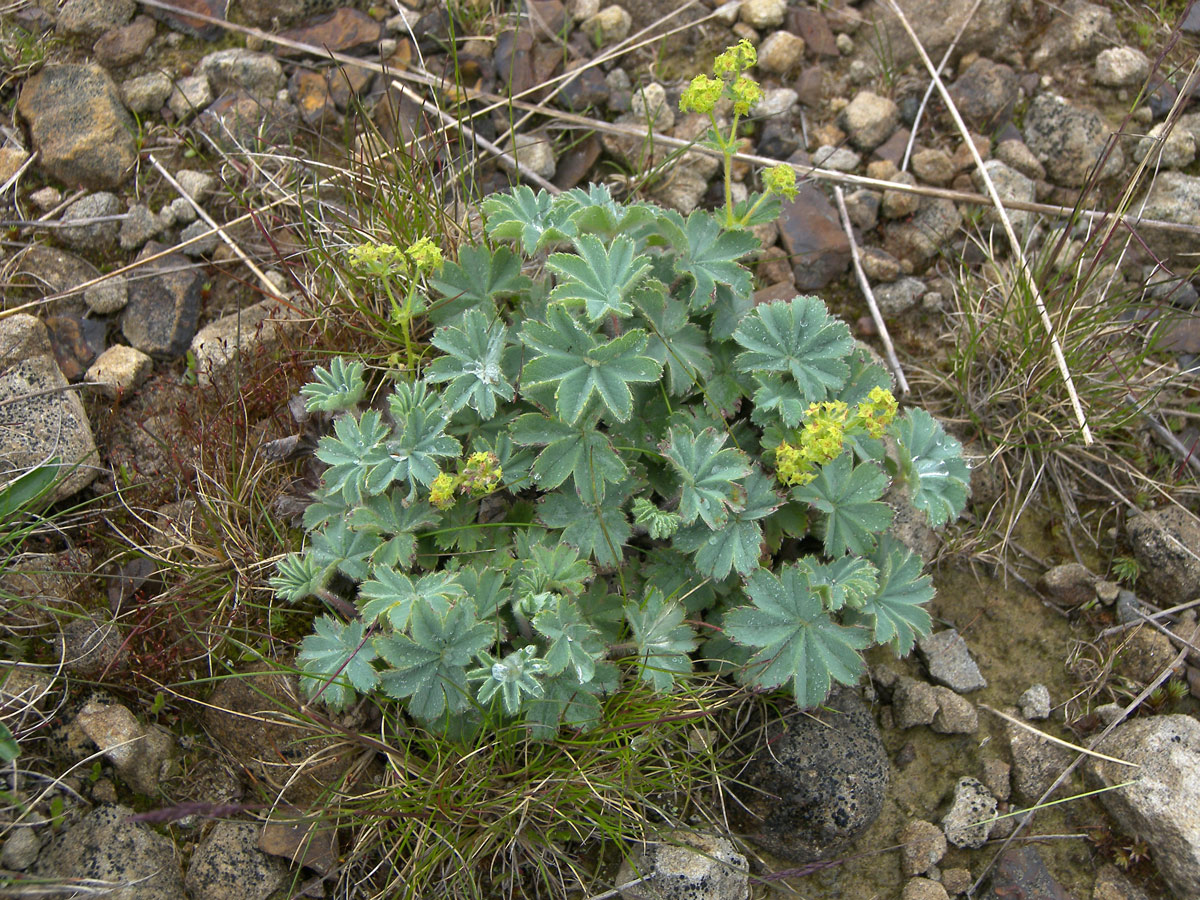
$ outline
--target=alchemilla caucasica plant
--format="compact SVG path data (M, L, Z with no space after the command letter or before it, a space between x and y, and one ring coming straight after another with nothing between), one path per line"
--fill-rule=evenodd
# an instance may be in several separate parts
M358 267L381 279L405 345L396 370L368 395L364 364L335 358L304 391L309 409L332 415L332 429L315 452L328 468L305 518L307 548L284 559L271 585L288 601L322 598L333 614L320 615L297 656L307 694L337 709L372 691L401 702L416 720L444 728L494 715L520 717L537 739L599 723L602 696L637 678L666 693L699 668L724 672L755 689L787 688L801 708L821 703L835 682L855 683L864 668L859 651L878 643L905 655L932 623L922 607L934 594L920 558L886 533L894 513L882 499L892 481L935 528L958 516L967 498L968 475L959 444L923 409L898 410L887 374L814 296L754 306L750 273L740 262L759 247L748 226L772 219L796 185L790 166L764 172L762 192L735 206L683 215L645 203L619 203L601 186L551 196L522 187L482 203L491 246L463 246L456 262L443 262L431 245L353 249ZM745 72L755 61L746 42L719 56L713 75L693 80L680 105L713 117L709 143L730 158L737 123L762 93ZM420 314L434 327L427 345L417 348L412 322ZM724 131L716 110L731 103L734 122Z

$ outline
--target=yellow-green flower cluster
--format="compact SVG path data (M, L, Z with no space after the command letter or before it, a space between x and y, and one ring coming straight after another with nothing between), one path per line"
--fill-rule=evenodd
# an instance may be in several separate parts
M747 40L743 40L738 44L731 47L717 57L714 63L714 78L706 75L697 75L681 95L680 108L683 112L694 111L703 114L711 114L727 87L737 115L745 115L762 97L764 92L756 80L742 73L757 63L757 54L753 45Z
M488 452L476 452L469 456L460 471L463 488L473 496L481 496L492 493L499 485L503 471L495 454Z
M852 424L861 426L871 438L879 438L883 436L886 426L893 421L898 411L898 403L892 393L885 388L874 387L868 395L868 399L859 403Z
M792 200L797 195L796 176L795 170L789 165L780 164L767 169L763 174L763 187L766 192L775 194Z
M431 486L430 502L434 507L444 510L454 505L456 493L460 492L477 497L493 493L499 485L503 471L495 454L490 452L477 452L472 454L464 461L459 461L457 474L441 473L434 480Z
M403 251L395 245L391 244L363 243L349 248L348 253L351 266L359 270L374 274L385 274L395 272L404 272L407 268L407 262Z
M436 272L442 265L444 259L441 251L429 237L422 237L406 249L406 253L420 273Z
M811 404L806 412L804 424L795 443L784 441L775 450L776 477L783 485L798 486L811 482L816 476L816 468L834 460L844 451L846 435L865 433L873 438L883 437L885 427L894 420L898 407L897 401L889 390L877 386L868 394L868 398L858 404L852 417L846 403L837 400Z
M693 111L703 114L711 113L715 108L726 86L723 81L702 74L696 76L682 94L680 101L680 109L684 112Z
M742 39L738 44L730 47L714 59L714 74L723 79L736 76L757 64L757 52L753 44L747 39Z

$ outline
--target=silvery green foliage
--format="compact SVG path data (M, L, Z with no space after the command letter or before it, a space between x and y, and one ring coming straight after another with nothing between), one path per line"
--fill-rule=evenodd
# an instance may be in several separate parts
M323 614L298 654L306 691L338 709L372 690L403 702L411 715L434 725L491 712L522 718L537 738L552 738L563 724L584 729L599 723L603 696L634 680L668 692L698 666L726 672L759 689L786 686L802 707L821 703L834 682L853 683L862 673L861 649L882 642L904 655L931 624L923 606L934 594L919 557L884 535L893 513L881 499L893 479L903 479L914 504L935 526L954 520L966 502L968 479L960 448L924 410L908 410L888 427L896 458L888 458L880 435L847 435L843 450L799 486L787 488L774 476L774 449L800 439L811 404L839 400L852 408L890 380L814 296L753 307L750 274L739 262L758 245L746 230L726 230L706 211L686 217L645 204L617 204L602 186L551 196L522 187L484 202L488 231L499 247L467 247L431 283L445 298L431 305L433 358L414 381L397 381L382 399L362 410L363 366L335 359L305 391L310 407L338 415L317 449L325 480L304 520L310 534L305 551L284 558L271 585L288 602L316 596L353 621ZM481 454L503 473L493 493L466 490L471 459ZM547 253L545 286L523 275L521 260ZM436 495L438 475L457 472L457 494ZM821 551L796 556L801 541Z

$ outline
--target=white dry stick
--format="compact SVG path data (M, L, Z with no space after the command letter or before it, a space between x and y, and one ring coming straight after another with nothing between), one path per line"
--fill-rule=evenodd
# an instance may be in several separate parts
M907 170L921 120L930 98L935 88L935 81L931 80L923 96L915 117L900 168L902 172ZM963 34L973 18L982 0L975 0L950 44L947 48L937 68L938 75L943 71Z
M886 359L896 379L899 392L902 396L909 392L909 386L897 356L886 325L883 319L872 290L861 264L859 253L841 188L835 185L834 192L843 228L849 241L853 266L857 280L864 295L884 348Z
M1052 351L1063 380L1085 444L1091 446L1094 441L1068 367L1041 294L1006 210L986 169L968 130L935 67L902 11L894 0L887 0L889 6L898 18L932 77L971 154L1003 227L1022 276L1027 284L1050 342Z
M159 162L151 152L147 157L149 162L180 196L186 199L200 217L209 227L211 233L216 233L219 237L254 275L269 297L279 300L283 299L278 288L229 235L225 229L216 222Z

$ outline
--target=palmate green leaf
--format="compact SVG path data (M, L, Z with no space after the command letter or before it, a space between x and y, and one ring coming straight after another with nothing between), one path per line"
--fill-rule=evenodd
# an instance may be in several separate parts
M505 572L494 568L476 565L467 565L455 570L456 576L465 593L475 604L477 619L493 621L499 626L499 621L495 618L500 607L508 601L506 586L507 576ZM497 634L497 640L502 639L505 635Z
M784 566L779 577L765 569L757 569L747 581L746 592L754 606L736 608L726 614L723 627L726 636L742 645L759 648L740 675L743 681L766 688L773 688L791 682L796 704L803 709L818 705L828 696L832 679L844 684L855 684L863 670L863 661L857 652L870 644L870 637L865 629L842 626L831 620L801 566Z
M454 458L461 454L461 444L454 438L445 434L446 418L438 397L422 382L411 384L399 382L389 400L389 408L396 425L395 433L375 454L363 489L369 494L381 494L395 481L407 482L410 488L408 498L413 498L419 485L428 487L440 473L438 458Z
M468 309L478 309L490 318L495 315L498 301L508 297L522 295L533 284L529 278L521 274L521 259L507 247L501 246L491 250L484 246L465 245L460 249L457 263L446 262L437 275L431 277L429 284L446 298L432 305L428 313L430 320L437 324L451 322Z
M872 563L860 557L847 555L828 563L821 562L810 556L799 559L795 564L805 572L810 588L820 597L825 608L830 611L837 611L845 607L860 609L879 588L878 571Z
M584 187L579 187L558 196L553 201L556 208L563 207L567 216L576 227L579 234L596 234L605 239L610 239L620 234L630 234L659 217L661 210L647 204L637 203L619 203L614 200L608 187L604 185L591 184Z
M489 624L476 622L473 603L460 602L440 613L427 603L419 602L412 608L411 636L397 631L375 636L374 643L379 655L391 668L380 673L380 686L388 696L398 699L408 698L408 710L414 717L427 721L462 712L470 705L466 666L492 643L495 631Z
M749 231L723 229L714 216L704 211L695 211L685 220L677 213L669 212L660 220L665 234L678 252L675 263L676 274L690 277L693 286L686 295L690 309L700 311L709 307L713 302L717 285L722 284L730 287L734 295L749 295L751 288L751 275L738 261L761 246L759 239Z
M421 502L406 505L398 491L368 498L363 504L349 512L348 522L352 530L387 538L372 557L372 564L377 567L410 567L416 550L417 531L438 524L440 517L427 503Z
M483 680L476 696L481 704L488 704L497 693L501 694L505 711L510 716L518 715L526 699L536 699L545 695L539 678L549 669L546 660L536 657L536 646L528 645L510 653L501 660L497 660L484 650L479 655L482 666L466 673L469 681Z
M532 478L541 490L547 491L559 487L569 477L573 479L576 491L585 502L600 503L605 497L605 484L620 484L630 473L606 435L596 430L594 421L585 418L575 427L539 414L530 413L521 416L512 423L511 432L512 442L527 446L546 446L531 467Z
M440 613L465 596L465 589L458 579L458 573L451 571L429 573L415 580L390 568L378 568L373 578L363 583L359 592L358 604L363 621L369 626L384 618L395 631L405 631L408 627L413 609L421 603Z
M304 385L299 392L305 399L305 408L310 412L316 411L337 412L351 409L360 402L365 391L365 383L363 379L364 365L360 362L348 362L339 357L332 360L328 369L316 367L313 372L315 381Z
M771 479L755 469L745 480L745 499L743 508L732 511L726 525L715 531L699 522L676 534L673 545L680 550L694 554L695 568L702 574L719 580L726 577L732 569L744 575L757 569L763 550L763 532L759 520L768 516L782 505L783 499L773 491Z
M792 489L796 500L810 504L825 514L823 523L825 552L832 557L840 557L848 551L863 556L869 555L875 548L877 538L891 523L893 514L891 509L879 500L888 487L888 478L876 464L867 462L855 466L851 454L845 453L820 468L815 479L809 484Z
M538 354L524 366L521 376L523 386L555 385L556 415L569 424L577 423L594 394L618 421L628 421L633 412L633 398L628 384L657 381L661 375L661 364L643 354L646 344L645 332L634 329L603 343L594 335L584 330L560 303L552 303L547 309L547 323L529 321L520 335L525 344Z
M309 699L320 693L323 701L334 710L343 710L355 700L355 691L365 694L374 689L378 683L378 673L371 664L376 657L376 651L364 638L366 630L362 622L342 623L328 616L321 616L313 621L314 633L303 638L297 660L301 672L300 685Z
M317 595L326 584L330 571L328 567L321 564L312 553L297 554L293 553L284 557L277 565L277 575L269 579L269 585L280 598L292 603Z
M549 547L518 535L517 544L517 561L514 566L515 592L516 599L547 593L558 593L573 597L582 593L585 583L592 578L592 569L586 560L580 558L575 548L559 543Z
M909 487L913 505L926 513L930 525L936 528L957 517L965 506L970 488L968 467L962 457L962 447L958 440L947 434L939 422L923 409L911 407L891 428L898 445L897 453L900 475Z
M633 640L637 648L640 678L652 685L655 690L665 693L674 687L676 677L689 674L692 670L692 661L688 655L697 648L698 642L693 629L684 623L686 611L678 600L667 600L658 589L650 587L643 603L629 602L624 609L631 628Z
M639 572L645 584L652 585L659 589L667 599L678 600L683 603L688 614L694 615L712 607L716 602L718 594L712 578L701 575L687 556L676 550L664 546L647 552Z
M718 341L726 341L730 339L744 318L755 306L752 294L738 292L725 285L718 284L715 291L715 301L710 310L711 319L709 330L712 339Z
M463 314L456 324L437 329L430 342L446 355L432 361L425 369L424 378L431 383L449 382L442 397L445 407L452 414L464 406L470 406L486 421L496 415L497 399L511 402L516 394L503 369L503 359L507 341L507 328L501 321L489 319L476 308Z
M383 422L379 411L367 410L358 421L351 415L339 417L334 423L334 435L326 435L320 439L315 455L330 466L322 475L326 491L341 493L348 507L361 503L370 466L378 462L384 452L381 447L391 431Z
M672 395L679 396L691 390L699 379L703 384L712 373L713 365L707 337L699 327L690 323L686 307L682 302L667 297L662 289L641 289L634 295L634 303L648 326L649 338L645 354L666 367L668 389Z
M547 665L546 674L557 675L569 670L580 684L590 682L595 674L596 663L603 656L604 648L598 632L583 619L580 609L568 598L559 595L554 605L538 613L533 620L534 627L551 642L542 656Z
M550 296L550 300L568 303L582 302L588 319L595 322L611 315L626 317L633 313L630 297L650 267L650 261L643 255L637 255L634 242L623 236L617 237L607 249L599 239L592 235L583 235L575 239L574 244L577 254L557 253L548 257L546 267L560 277Z
M613 665L599 662L594 679L586 683L579 683L572 672L565 671L555 676L546 677L542 682L543 697L527 699L525 707L525 722L534 740L552 741L558 733L560 722L579 731L589 730L600 723L602 711L598 696L615 689L618 675Z
M311 501L302 514L301 523L305 530L312 531L323 527L331 520L342 517L348 514L351 508L347 503L343 494L335 490L329 490L327 485L323 485L311 493L310 497Z
M846 324L830 316L822 301L813 296L801 296L790 300L757 305L743 320L733 335L733 340L746 349L734 361L744 374L785 373L792 377L805 397L811 402L823 401L829 392L840 390L851 372L846 360L855 345Z
M921 606L933 598L934 592L930 576L922 574L923 562L919 556L890 535L885 535L871 560L878 569L878 587L855 612L855 621L860 621L872 628L874 641L881 644L890 644L897 656L905 656L911 651L916 639L930 633L932 623L929 613Z
M812 402L795 381L782 374L754 374L754 379L758 385L753 395L754 408L752 414L753 422L764 427L775 423L775 417L789 428L795 428L799 426Z
M743 374L736 369L734 362L736 347L731 341L721 341L710 346L713 363L712 371L703 387L704 396L706 405L711 412L724 419L730 419L737 413L744 398L749 396L747 380Z
M545 496L538 506L538 520L548 527L562 529L561 540L578 550L583 557L591 556L600 566L617 566L622 562L624 546L632 535L632 528L622 506L625 498L610 496L602 503L585 503L577 495L557 491Z
M488 234L496 238L520 241L526 256L531 256L550 243L569 239L575 235L575 225L568 219L573 207L569 204L555 204L552 197L544 191L535 192L527 186L518 186L509 193L491 195L484 200L482 206Z
M354 580L361 580L369 574L371 567L371 559L382 543L378 535L352 531L344 520L333 520L324 529L313 534L309 552L315 563L327 572L337 569Z
M633 502L631 510L634 522L645 527L652 540L666 540L676 533L681 524L681 518L677 513L660 509L652 502L644 497L636 497Z
M740 508L739 494L744 492L735 482L751 472L744 453L735 449L723 447L727 436L708 427L695 435L687 426L672 426L663 454L673 465L682 483L679 513L684 524L690 524L700 517L709 528L713 530L724 527L730 509Z

